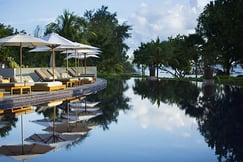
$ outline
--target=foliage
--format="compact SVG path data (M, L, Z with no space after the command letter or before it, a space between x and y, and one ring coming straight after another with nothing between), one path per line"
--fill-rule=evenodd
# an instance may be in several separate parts
M3 63L7 65L8 63L7 57L11 56L11 52L10 48L6 47L1 47L0 50L0 63ZM10 26L5 26L5 25L0 23L0 38L5 37L6 37L13 34L14 32L14 28Z
M20 66L15 62L14 58L10 57L7 57L8 67L11 68L17 68Z
M185 40L184 36L178 35L174 38L169 38L169 41L168 41L170 48L168 49L170 58L169 56L168 64L174 71L176 73L173 75L180 78L183 77L190 72L191 68L190 60L192 59L190 55L187 50L188 50L186 47Z
M128 31L132 28L124 23L120 26L116 17L116 13L111 14L108 10L108 7L103 6L96 11L92 10L85 12L84 17L78 16L66 10L64 11L63 15L59 16L58 17L55 23L53 22L47 25L46 34L51 32L55 32L73 41L92 45L99 48L102 52L101 56L98 61L94 62L100 72L107 72L111 73L114 72L119 73L123 73L125 68L124 67L127 63L128 56L126 54L128 47L123 41L131 36ZM57 56L57 64L64 65L63 56ZM91 60L90 64L95 64Z
M157 73L159 69L160 69L172 74L176 77L180 78L186 76L184 75L190 72L191 66L190 61L192 57L187 50L186 45L185 37L180 35L179 35L174 38L170 37L168 41L160 41L158 37L156 41L151 40L153 41L146 43L141 43L140 47L136 50L134 52L134 58L133 63L137 64L138 66L140 65L144 65L152 69L156 67L157 67ZM173 69L173 73L169 68ZM150 74L150 76L154 76L155 75Z
M242 119L243 106L241 100L243 92L241 87L224 85L203 86L202 88L190 82L170 80L154 80L136 79L133 88L135 94L140 95L142 99L148 99L153 104L157 104L159 108L161 103L171 104L172 105L176 104L183 112L196 120L198 124L198 128L210 148L214 149L219 161L242 161L243 157L242 150L243 142L241 137L243 132L242 125L243 120Z
M204 48L205 54L204 52L204 57L209 61L208 64L215 64L215 62L209 62L212 61L216 61L224 67L224 71L229 74L231 69L235 64L242 63L242 57L241 53L243 52L243 19L242 20L243 14L242 10L243 6L243 1L239 0L217 0L209 3L201 14L198 19L197 32L207 41Z
M130 33L128 33L131 28L130 26L125 23L124 22L121 26L118 22L116 13L111 14L111 13L107 11L108 7L103 6L95 12L90 10L91 11L87 11L84 15L88 22L88 26L89 30L94 32L97 35L94 37L89 37L87 38L90 43L95 46L100 48L102 52L100 60L97 64L98 69L102 72L106 71L107 72L115 72L120 73L124 71L124 62L125 64L129 56L125 56L128 49L128 47L124 42L124 40L130 37Z

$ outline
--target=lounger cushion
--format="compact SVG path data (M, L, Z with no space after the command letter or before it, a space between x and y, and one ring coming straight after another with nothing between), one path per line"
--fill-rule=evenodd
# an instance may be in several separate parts
M30 85L30 86L34 85L34 80L29 76L22 76L22 82L24 85ZM16 76L12 79L14 79L14 82L19 83L21 83L21 81L20 76Z
M35 82L34 86L48 87L55 86L61 86L62 84L62 82L58 81L54 81L52 82Z

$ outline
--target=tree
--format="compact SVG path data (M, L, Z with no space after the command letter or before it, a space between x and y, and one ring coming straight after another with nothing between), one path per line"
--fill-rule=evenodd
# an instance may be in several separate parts
M204 41L201 36L196 33L194 34L189 34L189 35L185 37L185 41L188 48L188 52L190 53L192 62L193 63L195 67L195 71L194 71L196 75L196 79L197 78L199 62L202 57L201 58L202 51L202 47L204 43Z
M76 41L80 39L80 33L84 32L83 31L83 24L85 24L85 20L81 21L81 18L76 15L72 12L67 11L69 10L64 10L63 15L58 16L56 20L56 22L52 22L48 24L46 30L45 34L52 33L50 32L55 32L64 37L73 41Z
M5 65L7 67L16 67L18 66L16 62L15 63L14 55L12 54L17 53L18 53L18 49L14 47L8 48L10 47L1 47L0 50L0 63L1 65ZM7 26L3 24L0 23L0 38L9 36L17 33L17 30L14 31L14 28L9 25Z
M243 58L241 54L243 51L243 18L242 20L243 14L242 10L243 6L243 0L216 0L209 3L201 14L198 19L198 24L196 30L206 41L205 48L205 58L211 57L208 61L211 60L217 60L217 63L222 65L225 72L229 75L232 68L235 65L242 63ZM212 59L212 54L216 55Z
M168 41L169 47L167 50L168 50L168 56L169 54L168 61L168 66L172 68L174 72L174 76L178 78L184 77L184 76L190 72L191 68L190 59L191 61L190 52L189 54L187 47L186 49L185 36L181 35L178 35L174 38L170 37Z
M155 69L157 66L157 76L158 74L158 69L162 70L178 78L184 77L189 72L191 68L190 61L191 58L188 51L187 50L184 36L182 36L178 35L178 36L174 38L170 37L168 41L163 41L161 42L157 37L157 41L152 40L151 42L145 43L141 43L141 45L138 49L133 52L134 56L134 58L133 63L138 65L138 66L142 65L148 67L150 72L150 76L155 76ZM171 67L173 70L172 72L170 69Z
M124 42L124 40L130 37L129 29L130 31L132 27L128 25L124 22L121 26L118 22L116 13L111 14L108 10L107 12L108 8L109 7L103 6L102 7L95 12L96 11L88 11L84 14L85 18L88 22L88 27L89 31L93 31L96 35L95 37L87 37L88 41L89 42L93 45L102 49L102 54L100 60L100 61L97 66L99 70L109 72L116 72L120 73L123 72L124 67L123 66L126 62L128 58L129 57L125 54L129 48Z

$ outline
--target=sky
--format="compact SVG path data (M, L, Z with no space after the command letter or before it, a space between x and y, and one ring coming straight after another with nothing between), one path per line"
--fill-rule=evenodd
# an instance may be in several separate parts
M11 26L19 31L24 30L29 34L33 35L35 29L38 24L44 32L45 26L46 25L56 20L59 15L62 15L65 9L79 16L83 16L86 11L100 9L102 5L107 6L110 13L116 13L120 24L125 22L132 27L131 36L126 42L130 49L127 55L131 56L131 53L141 45L141 42L145 43L158 38L161 40L167 40L170 36L174 37L179 34L183 34L188 35L189 33L193 33L196 26L198 17L203 10L206 4L210 3L210 0L40 0L0 0L0 23Z

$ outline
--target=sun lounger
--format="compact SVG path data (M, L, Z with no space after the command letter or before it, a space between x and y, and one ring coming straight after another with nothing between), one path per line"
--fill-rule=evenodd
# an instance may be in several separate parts
M10 91L10 95L14 94L14 92L18 92L21 96L24 92L31 93L31 86L34 85L34 82L29 82L28 80L30 79L26 76L22 76L22 82L20 82L20 76L15 76L17 77L12 78L11 82L9 81L4 81L0 83L0 89L4 89L6 91ZM6 79L9 80L11 79Z
M79 78L75 77L73 77L69 75L66 73L66 75L62 75L58 72L55 70L54 73L55 79L56 81L60 81L64 83L64 85L65 83L67 87L71 87L76 85L80 85L80 81ZM53 75L53 71L51 69L47 69L47 71L52 77Z
M82 82L82 83L86 84L87 83L94 83L96 80L95 74L83 74L77 73L77 71L73 68L68 68L67 70L68 74L72 76L73 77L78 77Z
M31 85L26 85L23 83L10 82L8 83L0 83L0 89L4 89L6 91L10 91L10 95L13 95L14 93L14 92L18 91L21 96L25 90L26 92L31 93Z
M46 70L40 69L36 69L35 72L39 77L41 81L53 81L54 79L53 80L53 76L50 75Z
M34 91L51 91L64 89L67 87L61 83L63 82L57 81L51 81L39 82L35 82L32 78L31 76L22 76L22 80L24 81L24 85L28 85L31 86L31 90ZM17 84L20 80L20 77L14 77L14 80Z
M80 84L80 82L78 78L57 78L60 77L60 76L61 75L56 72L55 71L56 75L55 76L54 74L55 78L54 80L53 77L52 71L49 69L50 70L41 69L37 69L36 68L35 73L38 75L41 80L41 81L48 82L55 80L55 81L59 81L66 85L66 87L69 87Z
M66 88L66 85L63 85L62 82L58 81L52 81L46 82L47 81L43 82L35 82L35 84L31 87L32 91L48 91L61 90Z

